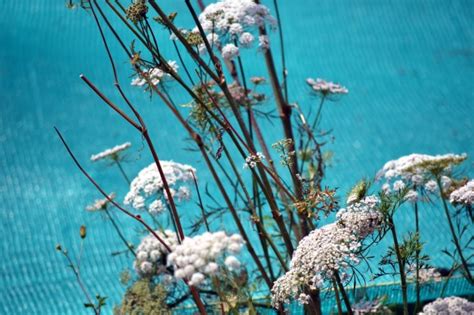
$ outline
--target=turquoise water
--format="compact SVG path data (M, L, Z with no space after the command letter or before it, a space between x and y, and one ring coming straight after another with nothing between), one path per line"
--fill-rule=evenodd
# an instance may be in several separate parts
M133 162L124 166L131 175L152 161L146 150L141 152L141 141L130 128L100 102L80 80L78 75L83 72L109 95L114 93L111 74L93 19L81 10L67 11L62 1L25 1L5 0L0 15L1 38L0 79L1 110L0 123L0 226L1 238L0 287L0 314L83 314L82 297L63 259L53 249L59 241L74 254L79 250L77 232L80 224L86 224L89 230L82 270L86 284L96 292L109 297L109 304L117 302L125 289L118 282L118 272L132 263L126 256L111 257L110 253L122 247L111 228L101 217L84 212L84 207L99 196L73 165L53 132L53 125L60 128L79 158L106 189L122 195L127 191L116 170L88 164L87 160L91 154L125 141L134 142ZM304 79L310 76L339 81L349 88L350 94L339 102L329 104L324 111L324 127L333 128L336 141L328 147L335 153L333 165L328 171L327 185L338 186L342 194L362 176L372 176L386 161L413 152L428 153L465 152L474 157L474 114L472 81L474 72L474 31L472 27L474 2L470 1L280 1L287 47L290 98L306 109L317 101L310 97ZM147 95L136 89L130 89L129 93L146 118L156 142L160 157L194 165L199 170L203 169L199 156L187 151L182 130L168 115L168 110L156 102L151 103ZM430 237L427 250L437 252L450 244L441 209L425 207L421 213L421 231ZM261 54L250 52L244 55L249 75L265 75ZM191 26L183 4L166 1L165 7L182 13L178 21L184 26ZM122 82L129 82L126 61L117 46L112 46L121 69ZM450 263L443 254L432 256L434 265L446 266ZM127 234L133 236L137 226L120 217ZM400 216L400 224L407 228L413 227L407 208L407 215ZM209 179L209 175L202 171L199 175L202 187ZM472 175L473 163L471 158L464 166ZM171 47L163 51L173 59ZM268 126L268 133L279 139L275 132ZM226 224L229 230L233 229L232 221ZM397 299L399 293L392 291L393 298Z

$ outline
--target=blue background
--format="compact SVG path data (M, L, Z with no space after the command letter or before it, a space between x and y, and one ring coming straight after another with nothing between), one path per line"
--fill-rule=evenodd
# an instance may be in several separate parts
M65 262L54 249L56 243L61 243L76 255L79 243L78 227L85 223L89 230L82 270L85 282L93 291L110 297L107 313L125 290L118 280L119 271L130 266L132 259L124 256L111 257L109 253L122 248L111 226L99 215L84 212L84 207L99 196L74 166L53 131L55 125L62 131L79 158L108 191L116 191L121 199L127 190L116 169L88 164L89 155L126 141L134 142L132 162L124 165L128 173L132 175L152 161L136 133L92 93L78 77L83 72L108 95L114 95L112 75L93 18L82 10L67 10L63 2L47 0L27 1L5 0L0 11L0 93L1 97L0 136L0 314L77 314L85 312L81 306L83 299ZM281 1L281 12L285 37L291 101L296 101L305 109L317 105L317 99L310 96L304 80L308 77L320 77L340 82L350 90L350 94L337 102L326 104L323 115L323 128L333 128L336 142L326 147L335 153L326 184L339 187L342 196L360 177L371 177L388 160L413 152L433 154L453 152L474 155L473 84L474 57L473 1L348 1L338 0L304 1ZM163 105L136 88L128 88L130 70L125 57L114 43L112 49L120 69L121 81L147 120L161 158L192 164L199 170L200 185L204 186L209 178L198 155L186 151L185 134ZM438 252L450 243L441 209L424 207L421 213L421 231L429 237L428 252L434 252L433 265L447 266L449 261ZM266 75L261 54L252 49L243 55L248 75ZM167 12L179 11L177 24L188 27L193 26L182 2L165 1ZM163 31L158 40L164 43L163 53L171 59L176 59ZM264 127L271 140L283 138L278 126L269 126ZM119 217L128 236L136 235L137 225ZM411 211L400 215L399 220L406 230L412 227ZM463 167L472 174L472 158ZM226 221L227 230L233 231L233 223ZM183 102L189 101L181 94L176 97ZM272 109L271 101L265 108Z

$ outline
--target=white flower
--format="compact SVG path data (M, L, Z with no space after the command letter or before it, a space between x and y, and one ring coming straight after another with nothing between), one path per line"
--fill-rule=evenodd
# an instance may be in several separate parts
M235 46L236 45L229 43L231 44L226 44L222 49L222 57L225 59L230 60L238 56L239 54L239 48Z
M413 203L418 201L418 192L414 190L409 190L406 194L404 198L405 200Z
M346 94L348 93L348 89L341 85L333 82L322 80L324 79L318 78L315 80L312 78L308 78L306 81L307 83L313 90L314 91L323 95L327 95L332 94L332 95L341 94Z
M420 177L425 175L435 168L440 168L443 170L447 170L452 166L460 163L467 158L466 154L458 155L450 153L443 155L435 155L435 156L423 154L416 154L414 153L386 163L381 170L377 173L376 178L377 179L385 178L387 180L391 180L396 177L401 177L402 179L409 180L417 184L422 183Z
M393 190L397 192L398 192L402 191L406 186L405 184L402 180L398 180L394 182L393 186Z
M432 193L436 192L438 188L438 186L435 180L429 180L424 186L426 191Z
M142 70L142 74L140 76L136 77L131 81L131 85L136 86L144 86L150 83L156 87L162 80L166 79L170 79L173 77L168 73L171 71L176 73L179 67L176 61L168 60L168 65L171 70L166 69L166 71L159 68L154 68L146 69Z
M124 203L133 207L138 210L142 210L146 208L146 203L148 199L152 199L149 208L151 214L159 214L165 209L168 196L164 190L164 185L161 176L155 163L152 163L138 173L137 177L133 179L130 185L130 189L124 199ZM177 195L179 201L188 200L190 195L189 189L185 184L193 181L193 175L196 171L193 167L171 161L161 161L161 165L172 195L173 196Z
M425 283L433 281L437 282L442 280L442 277L439 271L435 268L422 267L421 269L420 267L418 274L418 278L420 283ZM408 279L412 281L416 281L416 264L415 266L414 264L409 266L408 273Z
M260 152L255 153L257 154L250 154L246 159L243 168L253 168L257 166L257 162L258 163L262 162L265 158L265 156Z
M107 158L114 159L112 160L117 159L119 153L120 153L127 149L131 146L131 142L127 142L109 149L107 149L97 154L90 156L90 160L94 162Z
M301 298L301 289L307 287L315 289L321 287L325 280L329 280L334 276L334 271L338 271L344 279L349 262L356 265L359 261L357 255L365 238L379 228L383 222L383 215L377 209L379 201L376 196L368 196L360 201L352 204L338 212L336 222L315 230L301 240L291 259L290 270L276 281L272 289L272 306L277 307L283 303L288 303L291 298ZM303 304L305 299L299 299Z
M150 234L142 239L136 251L136 257L134 263L135 270L140 277L147 277L161 274L166 272L166 257L169 253L167 249L154 235ZM173 231L167 230L163 232L156 231L159 237L173 250L176 246L178 242L177 241L176 235Z
M174 249L172 254L168 255L168 259L167 264L175 270L175 277L189 280L193 285L198 286L206 280L206 277L213 275L219 271L219 265L225 265L231 270L240 268L240 261L234 256L228 256L225 259L225 253L230 253L237 254L243 245L243 238L239 235L228 236L222 231L212 233L207 232L193 237L187 237Z
M110 201L108 200L110 199L114 199L116 195L114 194L116 193L112 193L108 195L108 198L99 199L95 200L95 201L93 204L86 207L86 210L91 212L98 211L106 209L107 206Z
M241 34L239 38L239 43L244 47L249 47L254 41L254 37L251 33L247 32L245 32Z
M241 264L239 260L234 256L228 256L225 260L225 265L231 270L235 270L240 268Z
M454 204L474 205L474 180L471 180L468 182L463 186L453 191L450 195L450 202Z
M440 298L428 304L423 307L423 312L419 313L419 315L433 315L437 314L454 315L472 315L474 312L474 303L467 300L463 298L452 296L454 297Z

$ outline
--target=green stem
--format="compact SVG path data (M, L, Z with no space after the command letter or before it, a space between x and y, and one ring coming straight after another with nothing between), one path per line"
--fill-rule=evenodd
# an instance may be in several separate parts
M333 283L333 288L335 295L336 303L338 311L338 315L342 315L342 308L340 299L337 287L337 284L335 280L333 278L332 285Z
M124 236L112 215L110 213L108 209L104 209L104 210L106 214L116 231L122 241L133 255L136 256L136 254L132 247L126 239L125 236Z
M408 307L407 286L405 270L405 263L402 257L398 240L396 230L393 219L390 215L389 220L389 224L393 239L395 251L399 268L402 295L403 305L403 314L408 315Z
M416 288L416 301L415 308L414 312L416 313L420 306L420 282L419 278L420 264L420 260L419 258L420 254L420 250L417 250L415 254L416 274L415 284ZM415 217L416 234L418 237L418 244L420 241L419 218L418 208L418 204L416 201L414 205ZM414 188L415 188L416 191L416 185Z
M439 177L437 177L436 180L437 182L440 195L445 212L446 217L448 221L449 227L452 235L453 241L460 257L464 270L468 279L470 283L473 283L473 281L469 268L468 264L466 260L463 255L462 249L460 245L459 240L455 232L451 217L449 211L448 206L442 192L442 185Z
M341 294L346 307L347 314L349 315L353 315L353 312L351 306L350 301L346 292L343 285L338 272L336 271L334 271L334 279L339 288L339 290Z

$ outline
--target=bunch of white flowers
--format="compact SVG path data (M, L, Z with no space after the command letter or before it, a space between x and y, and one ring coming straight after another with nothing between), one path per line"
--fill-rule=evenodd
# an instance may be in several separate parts
M351 307L354 314L355 315L380 314L393 314L393 313L388 307L383 304L383 300L381 299L376 299L371 301L363 300L353 304Z
M468 182L463 186L453 191L450 195L450 202L456 204L473 205L474 203L474 180L471 180Z
M240 268L241 263L234 255L239 253L244 243L242 237L238 234L234 234L229 236L223 231L212 233L208 232L194 237L186 237L173 251L167 258L167 262L168 266L172 266L174 270L174 277L178 279L184 279L188 280L190 285L199 285L204 282L206 278L215 274L219 271L220 265L224 264L230 270L236 270Z
M143 74L132 79L131 85L138 86L144 86L150 83L156 87L162 80L166 79L170 79L173 77L168 73L159 68L151 68L143 70ZM168 65L172 70L172 71L176 73L179 67L176 61L172 61L168 61Z
M94 162L108 158L111 159L116 159L120 153L131 147L131 142L127 142L120 145L118 145L112 148L107 149L99 153L92 155L90 158L91 161Z
M364 198L359 202L350 204L347 208L343 208L338 211L336 215L337 220L337 224L341 227L349 229L361 239L372 233L375 229L379 229L384 219L383 215L377 208L380 201L377 197L372 195Z
M306 81L309 86L316 92L324 96L330 95L330 94L334 95L341 94L347 94L349 90L345 87L339 84L321 79L322 78L317 78L316 80L312 78L307 78Z
M433 315L437 314L456 315L470 315L474 313L474 303L470 302L466 299L458 297L452 296L454 297L440 298L428 304L423 307L423 312L419 313L419 315Z
M290 265L290 270L276 281L272 289L272 305L277 308L282 303L287 303L291 297L298 299L300 303L305 303L307 299L304 290L322 287L325 280L330 280L336 271L340 273L343 279L347 276L344 272L346 268L359 263L358 255L364 238L380 227L383 221L383 215L376 209L379 202L378 198L374 196L369 196L358 202L352 204L346 208L339 211L336 215L338 219L335 223L327 225L319 229L314 230L300 241L293 255Z
M166 257L170 254L166 248L155 236L151 234L143 238L136 251L136 257L134 263L134 267L138 275L142 277L150 277L152 276L166 273ZM165 232L156 231L159 237L168 245L171 250L175 249L178 243L176 233L170 230L163 231Z
M387 162L382 169L377 172L376 180L386 179L381 189L387 194L394 192L399 193L408 186L411 189L406 192L405 199L410 202L416 202L419 198L418 190L423 190L427 193L436 193L438 189L437 183L433 178L434 173L440 176L441 184L443 189L448 189L452 183L451 179L442 173L449 172L452 166L459 164L467 158L466 154L458 155L450 153L451 154L440 155L412 154ZM416 186L417 190L414 189Z
M204 31L210 35L212 40L211 45L223 44L222 53L224 59L231 59L235 57L239 54L239 48L233 44L236 39L241 46L246 48L251 46L255 39L252 31L259 27L265 26L267 23L273 27L277 24L275 19L271 16L268 8L251 0L224 0L208 5L200 15L199 19ZM268 38L259 38L259 46L266 49L269 45ZM200 47L200 51L205 51L205 47ZM220 42L215 41L218 37Z
M247 158L246 156L245 162L243 166L244 170L246 168L253 168L257 166L257 163L263 162L261 161L265 159L265 156L260 152L255 153L257 154L250 154Z
M461 163L467 158L466 154L457 155L450 153L449 154L441 155L412 154L398 158L400 159L388 161L377 174L376 179L384 178L387 180L391 180L397 177L413 182L415 184L420 185L424 183L425 175L435 169L440 169L444 171L448 171L453 166Z
M157 167L154 162L147 167L140 171L135 179L133 179L130 185L130 189L124 199L124 203L138 210L142 210L146 208L146 203L148 199L152 200L148 207L148 211L153 215L161 213L166 207L168 197L164 190L163 182ZM161 165L172 195L178 199L178 201L188 200L190 196L190 191L186 183L193 181L193 173L197 171L191 166L170 161L161 161Z
M440 272L435 268L425 267L423 267L419 269L418 275L418 279L420 283L425 283L433 281L437 282L442 280L442 277ZM414 264L409 266L408 273L408 279L412 281L416 281L416 264L415 266Z

